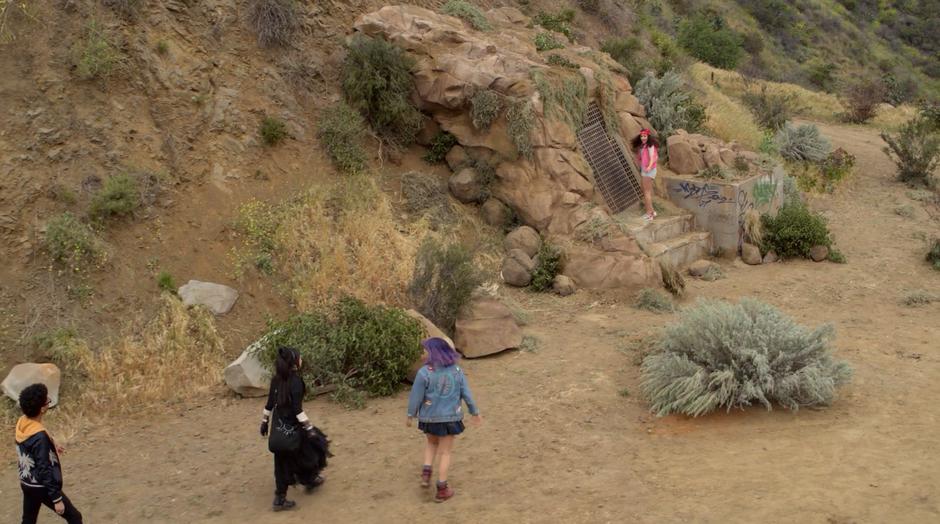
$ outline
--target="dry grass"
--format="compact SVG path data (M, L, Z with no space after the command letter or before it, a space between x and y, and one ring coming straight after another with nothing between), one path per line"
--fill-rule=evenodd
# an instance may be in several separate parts
M60 393L60 405L49 413L49 426L61 440L68 441L86 425L134 413L140 413L170 403L187 400L221 383L222 371L226 362L222 340L216 329L213 315L203 307L187 308L173 295L162 293L160 309L154 318L144 323L130 322L125 336L96 350L84 340L73 336L61 337L47 351L63 372L63 384ZM0 415L6 423L20 416L13 402L5 403Z
M706 106L707 116L705 126L711 133L725 141L735 140L746 148L756 151L764 134L741 100L734 99L724 93L710 81L709 72L713 69L703 64L697 63L689 68L690 81L695 88L698 101ZM718 72L714 77L719 78Z
M712 102L716 108L721 107L719 103L723 99L710 91L715 91L736 105L742 105L742 98L747 92L757 93L764 87L768 94L794 97L798 116L808 119L832 123L841 123L840 115L846 111L845 105L838 97L830 93L815 91L793 84L751 79L749 85L738 72L718 69L699 62L689 68L689 74L697 88L706 92L707 105ZM894 130L917 114L917 108L907 105L895 107L883 103L878 109L876 115L868 124L874 127ZM719 116L716 125L727 132L733 131L735 121L739 120L741 116ZM715 128L709 126L715 133L724 138ZM710 120L714 111L710 110L709 115ZM712 74L715 80L715 84L711 83ZM743 111L742 107L734 111Z
M320 304L326 303L341 295L351 295L368 303L382 303L400 306L407 304L406 287L411 278L416 250L426 224L419 222L404 230L398 224L389 200L377 187L372 178L360 174L326 187L313 188L301 197L290 203L275 233L276 255L289 281L290 295L300 311L307 311Z
M743 226L745 238L748 239L748 242L756 246L760 246L763 239L763 231L760 214L756 209L749 209L744 216Z

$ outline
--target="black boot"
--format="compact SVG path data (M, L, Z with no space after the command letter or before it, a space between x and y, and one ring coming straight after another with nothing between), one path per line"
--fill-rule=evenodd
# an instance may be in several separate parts
M273 502L272 507L273 511L279 511L291 509L295 506L295 502L291 500L286 499L286 496L276 494Z
M315 476L310 482L304 484L305 492L308 494L313 492L314 490L325 482L325 478L319 475Z

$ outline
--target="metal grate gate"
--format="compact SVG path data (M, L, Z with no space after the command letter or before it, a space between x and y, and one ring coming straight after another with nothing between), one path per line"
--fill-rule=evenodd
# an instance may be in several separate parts
M580 147L594 174L596 185L612 213L618 213L640 201L642 193L639 183L639 177L633 162L626 157L619 143L607 134L602 114L597 104L593 102L589 104L584 125L577 135Z

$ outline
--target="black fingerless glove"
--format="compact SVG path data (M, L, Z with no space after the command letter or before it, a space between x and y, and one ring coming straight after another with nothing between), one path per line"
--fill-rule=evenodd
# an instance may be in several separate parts
M269 428L269 424L267 420L265 420L261 423L260 430L260 435L263 437L267 436Z

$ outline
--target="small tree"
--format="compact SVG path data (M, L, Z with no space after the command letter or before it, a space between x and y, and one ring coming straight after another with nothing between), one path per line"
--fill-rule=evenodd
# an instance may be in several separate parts
M940 164L940 132L929 118L921 115L905 123L896 135L892 135L885 131L881 131L881 137L887 144L883 151L894 161L898 168L898 178L903 182L913 185L930 185L933 173Z
M295 0L251 0L249 4L247 21L251 28L256 33L258 44L262 47L275 47L288 45L300 25Z
M744 54L741 37L737 33L721 24L717 23L715 19L710 19L700 15L696 15L679 23L678 34L678 43L694 57L716 67L724 69L734 69Z
M453 334L457 313L461 306L468 302L472 293L482 282L482 276L473 262L471 253L458 243L444 245L432 238L427 238L422 243L418 251L413 278L409 288L409 292L417 310L443 330Z
M847 110L845 117L847 121L854 123L864 123L874 117L879 104L885 99L886 93L886 89L884 83L879 79L873 79L855 83L849 86L845 93L845 99Z

